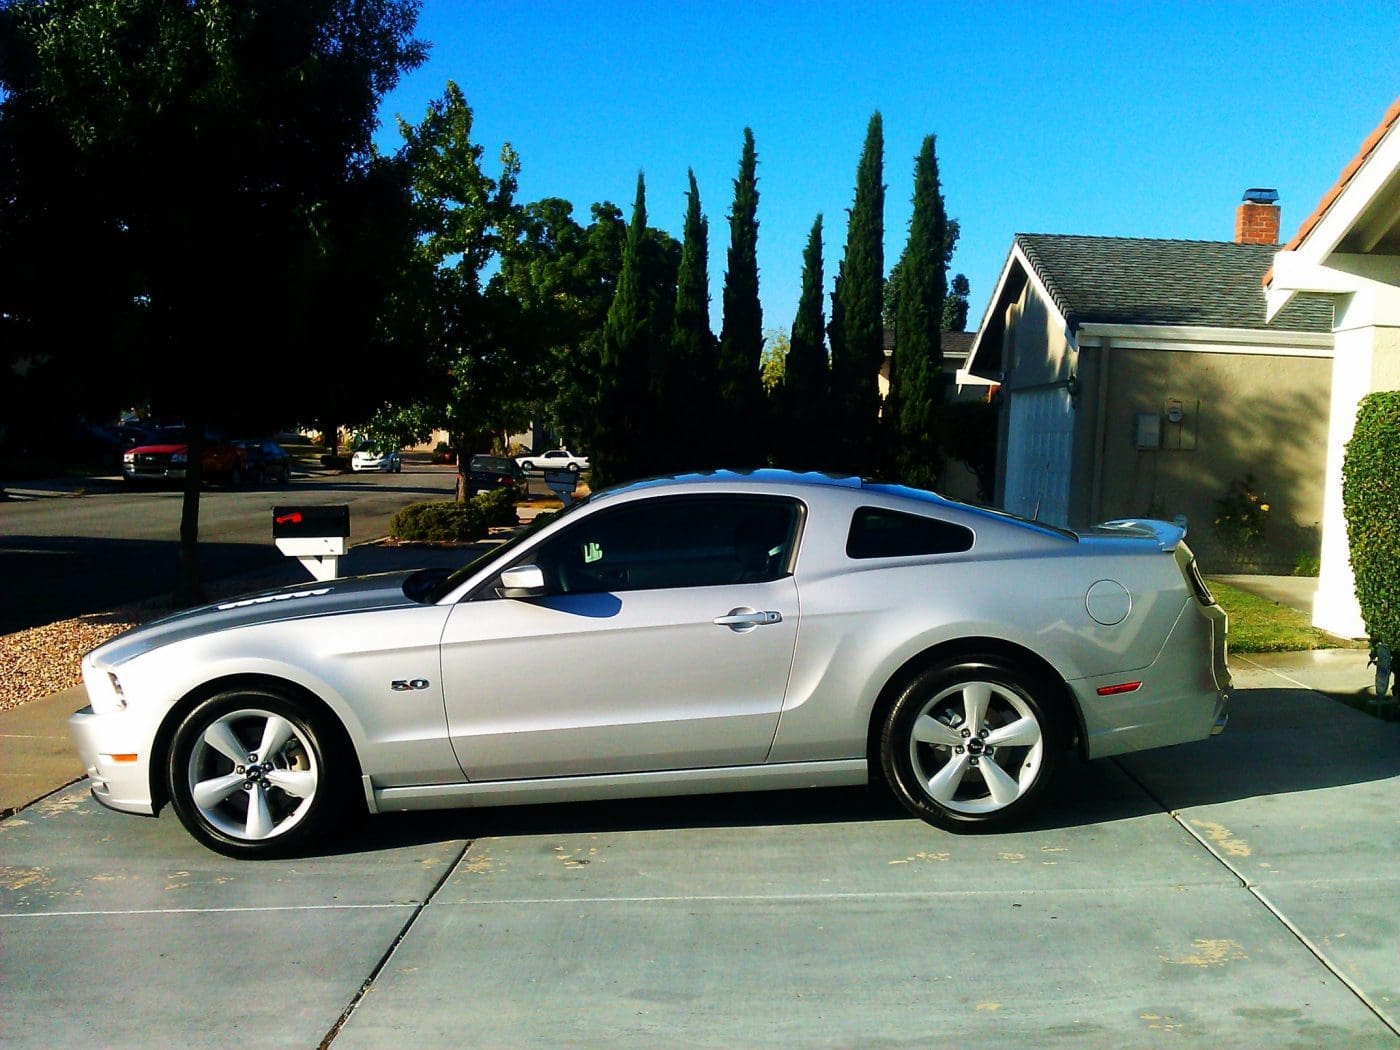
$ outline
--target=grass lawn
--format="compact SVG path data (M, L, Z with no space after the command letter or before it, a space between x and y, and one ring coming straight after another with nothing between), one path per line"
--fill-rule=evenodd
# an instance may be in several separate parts
M1312 626L1306 614L1263 597L1237 589L1212 578L1208 584L1217 601L1229 615L1229 646L1231 652L1258 653L1333 648L1363 648L1363 644L1331 635Z

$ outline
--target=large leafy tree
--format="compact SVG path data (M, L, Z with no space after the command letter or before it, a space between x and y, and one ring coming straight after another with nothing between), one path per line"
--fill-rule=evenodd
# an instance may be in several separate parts
M845 254L840 267L833 318L839 318L840 340L833 339L831 371L833 418L839 437L835 468L868 475L879 468L880 409L878 375L883 359L883 331L882 316L884 275L883 228L884 199L882 118L878 111L871 116L857 172L854 201L850 213Z
M520 428L530 414L532 386L530 376L541 363L524 355L533 345L517 338L522 312L521 300L509 293L506 280L483 281L486 268L514 245L525 222L515 199L520 160L508 144L500 149L498 177L489 176L482 163L484 148L472 141L473 113L458 85L451 81L416 126L400 119L404 158L411 170L420 258L426 273L419 303L429 358L429 386L424 392L427 419L448 432L460 466L464 469L472 454L489 445L492 434ZM465 498L465 484L458 483L458 498Z
M711 330L708 266L708 222L702 212L697 182L691 170L677 285L673 334L664 372L664 388L658 401L671 420L666 443L671 450L661 468L673 471L713 468L719 465L714 433L720 416L721 397L718 361L718 345Z
M178 600L193 600L198 594L199 465L206 422L255 424L289 409L293 386L266 383L288 360L323 352L296 339L293 268L307 256L308 219L369 157L378 101L426 52L413 35L417 0L192 0L176 4L160 0L9 0L0 7L0 114L25 193L10 204L31 239L69 235L62 248L71 259L92 255L109 263L105 274L74 267L66 295L110 316L102 320L116 333L139 333L139 352L124 356L122 373L104 372L112 347L104 339L43 340L64 374L112 380L106 391L115 403L140 398L189 425L192 440L182 516ZM18 307L35 342L58 322L42 299ZM64 214L66 200L88 215L76 228Z
M763 336L757 257L758 220L757 160L753 132L745 127L738 177L734 180L734 198L730 216L730 241L723 291L719 362L723 411L716 419L715 429L724 460L720 465L732 467L754 467L765 463L768 451L764 438L769 430L764 417L765 401L761 379Z
M800 470L823 469L828 466L833 444L830 415L830 367L825 341L822 301L823 284L822 218L819 214L813 224L804 253L799 304L793 324L782 384L779 389L781 457L779 465Z
M941 469L939 434L940 408L943 399L941 330L943 326L946 273L944 258L946 226L937 162L935 136L926 136L915 162L913 205L908 242L901 262L896 316L894 356L891 360L889 414L893 416L896 434L895 465L903 481L932 489Z

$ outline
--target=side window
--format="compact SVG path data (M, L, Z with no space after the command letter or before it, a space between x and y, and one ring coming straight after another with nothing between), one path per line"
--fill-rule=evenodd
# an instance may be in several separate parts
M656 499L592 515L543 545L530 557L543 571L551 593L581 593L727 585L768 581L787 574L799 519L798 503L782 499L730 497Z
M846 548L847 556L854 559L882 558L954 553L970 550L974 539L972 531L966 527L932 518L871 507L857 509L853 517Z

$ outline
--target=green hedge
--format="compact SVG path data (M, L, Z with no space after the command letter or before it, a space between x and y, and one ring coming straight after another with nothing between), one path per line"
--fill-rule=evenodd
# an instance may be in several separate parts
M513 493L507 489L498 489L478 495L463 503L440 501L410 504L396 513L390 523L390 533L394 538L405 541L428 542L471 542L484 538L492 527L517 525Z
M1369 394L1360 403L1354 435L1346 447L1343 469L1343 504L1359 605L1373 647L1384 643L1394 652L1400 651L1400 390Z

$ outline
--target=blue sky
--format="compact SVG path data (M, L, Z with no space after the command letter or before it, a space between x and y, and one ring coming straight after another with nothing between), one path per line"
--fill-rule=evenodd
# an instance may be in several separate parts
M687 169L694 167L710 228L712 311L716 332L728 240L727 219L745 126L753 128L759 160L759 266L765 328L790 327L799 295L802 251L815 214L824 213L827 289L843 252L855 173L870 113L880 109L885 129L886 266L896 261L907 236L914 157L924 136L935 133L945 198L963 233L951 267L972 282L970 328L979 322L1015 232L1035 232L1230 240L1235 206L1248 186L1279 189L1284 239L1292 235L1400 92L1400 2L1168 3L902 3L558 2L424 0L418 34L433 45L429 60L383 101L380 147L397 146L396 114L416 122L449 79L458 82L475 114L474 138L492 159L507 140L521 155L520 198L564 197L585 224L593 201L612 200L629 215L638 170L645 172L650 223L680 236Z

